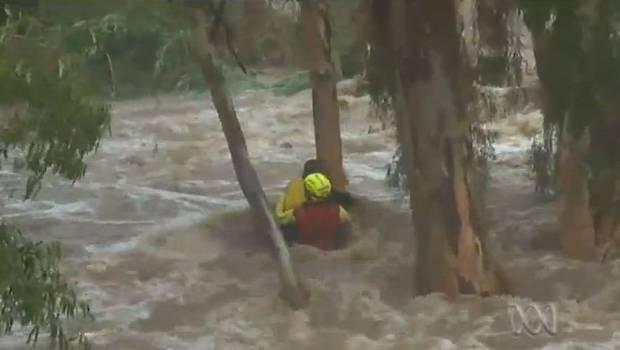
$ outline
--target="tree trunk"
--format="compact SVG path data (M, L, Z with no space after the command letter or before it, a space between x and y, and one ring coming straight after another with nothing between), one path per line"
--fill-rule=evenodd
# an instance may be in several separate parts
M316 151L317 157L322 163L335 188L341 190L349 184L343 168L342 145L340 130L339 111L336 86L336 74L331 55L331 29L328 15L327 2L323 0L301 0L301 12L300 19L306 47L306 59L312 85L312 98Z
M604 129L592 135L597 137L590 137L590 131L586 130L578 139L564 129L560 153L559 172L561 197L559 223L561 247L568 256L579 259L601 261L605 260L610 249L618 226L615 198L617 169L614 151L617 135ZM589 179L585 158L588 153L596 153L604 158L604 165L599 164Z
M243 13L242 18L239 24L238 38L239 46L239 52L241 60L246 64L258 64L262 63L261 60L259 42L259 36L263 35L265 27L265 21L268 20L267 7L265 0L243 0Z
M613 123L596 124L585 130L580 135L576 135L569 130L566 123L563 131L559 150L560 206L559 224L561 249L569 256L577 259L602 261L606 258L612 243L618 224L615 213L615 200L617 159L615 155L617 151L617 136ZM589 176L586 162L586 158L589 154L594 155L600 160Z
M412 163L413 161L413 144L411 138L411 131L410 121L407 114L407 102L404 97L402 85L398 76L396 76L392 97L394 96L392 100L396 122L398 141L401 148L401 156L405 174L413 174L415 170ZM413 209L413 197L414 195L412 186L407 186L410 197L410 209Z
M593 204L592 212L595 235L594 241L597 248L597 258L604 262L612 246L618 226L618 220L616 215L617 209L617 205L615 202L615 194L617 190L615 178L617 175L612 168L595 177L591 182L591 201Z
M585 166L585 157L589 149L589 131L585 130L577 140L565 127L560 152L559 172L560 180L560 212L559 219L560 241L563 251L571 257L583 259L594 259L596 255L595 233L594 224L590 210L590 197L587 170Z
M620 128L620 107L618 101L610 104L611 108L606 113L606 118L593 126L591 134L592 138L591 153L597 156L598 169L593 174L589 184L590 194L590 208L595 234L594 240L596 247L597 259L604 261L613 248L614 239L619 226L617 214L619 209L620 196L616 193L619 190L617 180L620 176Z
M205 80L210 89L212 99L218 114L228 145L238 182L256 218L259 229L267 232L275 248L282 288L281 296L294 308L302 308L306 306L309 300L308 294L295 274L289 252L280 230L273 217L260 181L253 167L250 163L244 136L237 117L230 94L227 89L221 69L214 59L213 47L208 38L205 11L199 8L193 10L193 31L194 49Z
M593 72L601 71L598 65L607 63L605 54L611 56L611 51L597 49L596 45L610 39L602 31L598 32L580 21L596 23L605 21L604 11L595 7L586 11L595 17L575 15L580 12L571 7L595 3L584 1L581 5L569 2L556 22L573 25L550 30L546 28L547 18L544 11L530 9L526 22L532 33L537 71L543 90L545 120L548 125L560 124L558 118L562 121L558 151L559 189L560 195L558 224L560 243L563 252L572 258L600 261L605 260L611 247L618 224L615 214L616 202L615 198L618 157L618 117L620 109L615 96L607 96L596 91L600 84ZM571 30L579 34L570 35L584 38L573 42L555 38L551 33ZM597 104L593 102L584 109L583 100L588 98L588 93L596 95L596 99L607 99L601 111L596 111ZM586 160L590 156L596 164L589 169ZM579 125L586 124L586 129L572 127L571 123ZM558 55L558 51L575 53L572 55ZM566 73L567 67L575 67L573 72ZM586 82L592 85L585 85L580 77L586 77ZM558 73L558 65L564 69ZM553 2L544 6L551 7ZM594 60L593 55L601 61Z
M482 84L488 85L505 86L507 82L507 68L509 65L507 54L509 39L508 17L510 9L510 1L502 0L478 0L477 5L477 12L478 16L477 20L480 37L481 50L479 50L480 78Z
M442 292L452 297L461 293L485 295L507 292L505 278L484 255L486 253L476 229L480 226L476 213L482 208L474 208L467 171L466 143L469 130L465 112L463 86L467 85L460 56L455 3L450 1L421 0L414 2L403 0L375 0L375 7L392 7L382 13L391 18L379 22L390 27L396 71L400 87L396 90L395 101L403 100L404 111L399 117L407 119L399 122L399 127L407 127L412 151L403 153L407 156L414 225L417 238L417 251L415 271L415 285L418 293ZM400 139L407 140L402 134Z

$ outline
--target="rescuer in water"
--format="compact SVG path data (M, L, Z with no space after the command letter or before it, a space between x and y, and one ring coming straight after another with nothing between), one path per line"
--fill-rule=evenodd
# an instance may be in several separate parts
M304 196L303 203L292 210L284 212L279 218L285 238L288 244L296 244L310 245L326 251L345 248L351 234L351 225L349 215L333 196L331 182L323 173L315 172L307 175L302 180Z

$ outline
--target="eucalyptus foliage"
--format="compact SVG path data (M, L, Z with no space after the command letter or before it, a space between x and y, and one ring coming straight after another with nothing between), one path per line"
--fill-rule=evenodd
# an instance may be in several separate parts
M388 7L384 6L374 6L380 2L373 2L367 9L376 25L368 30L368 41L371 47L366 64L366 77L369 83L368 91L370 96L372 107L379 111L383 111L387 115L398 117L395 113L388 113L389 110L393 110L393 98L397 91L395 76L386 73L386 67L390 67L394 64L393 60L396 55L391 50L389 43L395 38L385 28L391 28L389 24L383 23L389 18ZM495 136L482 127L482 121L476 108L480 102L473 99L468 99L468 123L464 126L467 144L472 163L486 169L487 161L495 158L495 151L494 146ZM391 162L388 166L387 177L388 184L398 187L406 175L401 144L394 154ZM484 71L477 67L468 67L473 68L475 81L480 80ZM471 88L479 87L472 82ZM510 51L506 50L505 55L510 56Z
M0 289L1 293L0 330L3 334L10 334L16 325L31 328L27 340L27 344L36 344L41 334L47 331L58 349L69 349L71 345L76 343L86 349L90 344L81 332L74 335L67 334L62 323L64 318L84 317L91 318L90 308L88 304L79 300L72 286L68 284L59 269L61 254L60 244L45 244L28 240L17 228L4 224L0 224Z
M74 181L84 176L86 170L85 157L97 149L101 137L108 128L110 116L107 106L92 100L90 93L94 91L75 71L82 57L65 53L62 43L62 28L44 23L35 17L14 12L7 8L4 23L0 29L0 142L3 146L3 156L24 156L26 169L30 172L26 187L26 198L30 198L36 194L44 175L49 171ZM89 347L82 333L70 334L63 327L63 319L92 315L87 304L78 299L74 290L60 271L61 247L56 243L46 244L29 240L17 228L3 223L0 227L0 291L1 295L0 328L4 334L10 334L16 326L29 327L31 331L27 343L36 343L40 334L48 333L55 347L59 349L67 349L76 342L83 347Z
M31 171L26 190L26 198L30 197L39 190L41 178L49 171L75 181L85 175L86 167L84 157L98 148L100 138L109 125L109 111L106 105L89 101L88 84L70 73L71 61L67 60L58 47L54 46L53 35L34 19L17 16L8 20L0 32L0 100L0 104L3 108L3 127L0 131L0 139L6 150L19 149L24 150L27 168Z
M135 0L125 1L113 0L88 2L71 0L48 0L41 3L40 10L48 22L52 23L62 30L61 39L66 53L81 58L82 64L76 72L89 79L101 95L116 97L129 97L157 91L191 87L201 80L192 78L200 73L192 63L186 41L189 34L182 20L172 12L165 0Z
M620 38L618 28L620 21L620 3L613 0L549 0L545 1L531 0L519 0L519 5L526 23L533 35L538 75L545 93L544 110L544 121L545 133L542 141L534 144L532 155L538 155L538 168L545 172L558 167L548 162L557 162L556 152L564 135L577 140L587 129L594 135L601 133L605 135L606 119L616 108L620 75ZM591 173L596 174L614 167L613 157L601 142L606 142L600 137L593 137L587 161ZM538 179L557 175L557 171L541 176L536 169ZM557 181L547 181L549 185Z
M615 92L618 85L618 58L613 47L618 44L611 17L618 7L614 1L552 0L546 1L523 0L519 2L524 14L524 19L534 36L538 73L547 96L545 112L545 121L549 124L562 125L566 119L570 132L577 135L602 116L604 105Z

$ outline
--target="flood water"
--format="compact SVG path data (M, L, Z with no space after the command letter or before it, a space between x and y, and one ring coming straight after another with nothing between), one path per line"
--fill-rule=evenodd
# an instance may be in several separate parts
M461 298L450 302L440 295L412 298L413 235L406 196L385 184L385 170L395 148L394 130L367 133L380 122L367 119L369 97L340 96L345 165L352 192L369 200L357 214L357 243L342 252L324 253L304 246L292 249L295 264L313 296L308 309L291 312L278 298L278 281L274 264L253 233L217 116L207 95L196 95L156 97L113 104L112 135L105 138L99 151L89 159L88 176L75 184L49 176L36 200L22 202L25 175L6 168L0 175L7 200L2 203L5 218L21 226L36 239L62 241L66 256L65 269L92 305L97 321L87 327L95 349L128 350L261 349L388 350L439 349L620 349L620 261L612 261L603 265L566 259L555 250L531 248L531 238L553 229L556 207L536 197L526 166L527 130L540 130L541 117L538 111L514 115L493 125L501 135L496 148L498 159L492 163L487 202L493 252L515 281L521 297ZM306 90L292 97L278 97L265 90L249 90L234 98L253 164L270 199L275 200L287 181L299 174L304 160L314 156L310 93ZM513 335L508 312L511 302L524 306L533 301L552 304L558 314L556 335ZM22 337L0 339L1 349L25 349Z

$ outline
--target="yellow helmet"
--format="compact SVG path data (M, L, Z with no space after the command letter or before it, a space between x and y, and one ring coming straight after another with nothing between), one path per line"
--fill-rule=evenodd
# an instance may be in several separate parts
M320 199L324 199L328 197L331 193L331 184L328 178L324 175L320 173L312 173L304 178L304 185L306 190L312 197Z

